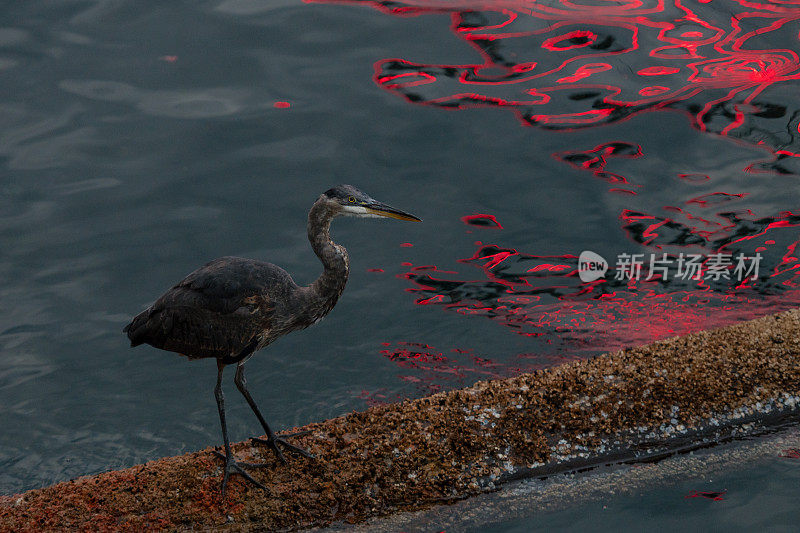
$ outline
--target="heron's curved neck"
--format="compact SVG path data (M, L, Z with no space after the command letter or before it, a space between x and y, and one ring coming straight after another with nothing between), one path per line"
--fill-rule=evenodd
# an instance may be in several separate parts
M349 260L348 255L344 247L333 242L329 233L331 221L337 215L328 204L320 199L312 207L309 213L307 230L309 240L314 251L324 265L324 271L320 276L309 288L316 297L330 302L331 308L344 289L349 273Z

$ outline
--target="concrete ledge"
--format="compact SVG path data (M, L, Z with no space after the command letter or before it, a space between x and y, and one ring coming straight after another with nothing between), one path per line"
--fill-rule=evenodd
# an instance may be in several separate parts
M239 458L270 464L253 475L269 487L262 492L233 477L225 502L219 497L220 465L209 449L63 483L19 495L0 497L0 530L89 529L295 529L341 521L358 522L369 517L449 502L490 490L511 478L546 475L606 462L656 459L674 450L700 446L761 431L775 425L800 420L800 311L796 310L724 328L671 339L509 379L478 383L471 387L398 404L386 405L300 428L312 432L296 440L318 457L313 461L294 456L285 468L268 451L243 443L234 446Z

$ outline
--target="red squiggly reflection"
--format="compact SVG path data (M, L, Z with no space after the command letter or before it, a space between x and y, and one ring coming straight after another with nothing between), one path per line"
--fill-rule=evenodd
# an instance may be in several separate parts
M394 344L384 343L385 348L380 352L383 356L397 365L404 372L398 376L403 382L413 385L420 394L427 395L441 391L446 387L460 387L479 379L489 379L507 377L524 372L529 372L571 360L577 360L578 356L520 354L510 362L502 363L475 354L469 349L452 349L446 354L427 344L415 342L401 342ZM375 405L405 399L399 394L389 397L384 390L372 393L363 390L360 396L370 405Z
M640 146L622 142L608 142L600 145L591 150L583 151L572 151L553 154L554 157L578 169L590 171L597 177L615 185L623 185L629 188L612 187L608 191L628 193L635 195L636 191L631 191L629 187L638 187L638 185L631 185L625 177L605 170L608 160L612 158L623 158L636 159L643 155Z
M451 31L477 52L481 62L462 64L421 63L399 58L382 59L375 64L375 83L413 103L451 109L491 106L512 110L525 125L554 129L572 129L619 121L640 113L668 108L688 113L695 128L723 135L733 135L772 149L774 158L750 169L754 171L792 172L800 163L787 161L798 158L798 111L791 113L784 106L771 103L764 96L772 87L800 80L800 59L797 54L800 5L796 2L730 0L721 8L719 2L678 0L620 1L591 0L587 2L519 0L464 1L455 0L305 0L311 2L344 3L370 6L389 14L403 17L445 13L451 15ZM633 71L630 65L647 65ZM769 47L766 38L779 46Z
M490 227L502 229L502 226L493 215L481 214L475 214L462 217L461 219L464 223L475 226Z
M564 131L606 125L651 111L670 110L685 114L696 131L737 138L764 151L764 158L743 168L749 174L800 174L800 107L795 96L800 78L800 1L700 0L588 0L579 4L568 0L305 0L370 6L393 16L450 15L449 31L478 54L476 60L459 64L387 57L374 63L374 81L379 87L412 103L456 111L478 106L511 110L525 126ZM656 204L645 202L648 192L643 175L613 171L647 162L642 145L649 149L653 140L636 139L565 148L551 155L556 159L607 184L609 192L619 196L605 204L627 203L616 212L620 230L631 246L614 253L664 253L673 259L681 253L764 255L757 281L651 279L635 281L605 279L583 284L577 275L577 250L564 247L559 255L524 252L502 244L502 226L489 214L463 216L470 232L486 231L498 244L479 243L460 260L459 272L403 263L418 305L441 308L476 320L489 319L520 335L538 339L536 351L548 344L567 343L570 355L595 353L752 318L800 304L799 213L792 202L784 212L759 195L759 188L727 176L713 187L706 160L683 173L660 177ZM404 371L403 378L432 393L442 384L480 374L474 361L441 353L430 347L404 345L388 349L382 354ZM674 186L684 193L666 205L664 190Z
M682 252L705 254L724 253L752 255L758 251L763 256L758 279L704 279L709 267L707 259L700 265L700 280L640 276L640 280L614 279L614 273L594 282L584 283L577 277L577 257L571 254L548 256L524 253L512 248L478 242L474 255L459 262L478 268L482 276L470 279L429 267L414 269L400 276L413 282L418 305L437 305L466 316L487 318L505 325L517 334L532 337L551 337L568 344L572 352L610 350L733 323L800 304L800 261L797 256L800 213L785 212L769 217L757 217L749 212L722 212L711 215L725 222L707 220L684 209L674 209L680 217L668 218L627 210L619 217L622 227L633 243L666 253L673 260ZM720 205L721 201L695 200L686 203L704 209ZM615 258L609 258L613 270Z

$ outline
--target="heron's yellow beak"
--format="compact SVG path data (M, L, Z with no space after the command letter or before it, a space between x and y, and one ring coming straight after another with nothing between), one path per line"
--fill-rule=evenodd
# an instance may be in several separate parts
M411 221L421 221L421 219L411 214L378 202L375 202L364 206L368 213L384 217L395 218L395 219Z

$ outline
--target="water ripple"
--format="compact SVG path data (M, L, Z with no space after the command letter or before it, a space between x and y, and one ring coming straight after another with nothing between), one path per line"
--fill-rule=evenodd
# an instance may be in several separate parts
M177 118L198 119L212 118L233 115L245 108L248 95L246 91L222 88L165 91L161 90L154 91L138 88L126 83L104 80L86 80L68 79L60 82L59 87L67 92L88 98L109 102L126 103L149 115Z

